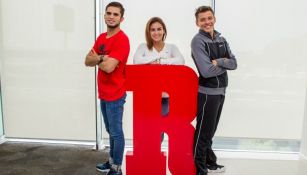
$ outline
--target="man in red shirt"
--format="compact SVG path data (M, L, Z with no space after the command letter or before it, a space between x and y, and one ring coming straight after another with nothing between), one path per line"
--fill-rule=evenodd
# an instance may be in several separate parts
M109 134L110 144L110 153L109 161L102 163L96 165L97 170L103 172L108 172L107 175L122 175L121 168L125 144L122 126L123 109L126 97L125 80L125 68L130 50L129 40L125 33L120 28L120 23L123 21L124 9L121 3L115 2L111 2L106 6L104 18L107 26L107 32L101 34L97 39L91 51L87 55L85 61L85 66L95 67L96 65L99 67L97 80L98 82L98 91L102 113L106 129Z

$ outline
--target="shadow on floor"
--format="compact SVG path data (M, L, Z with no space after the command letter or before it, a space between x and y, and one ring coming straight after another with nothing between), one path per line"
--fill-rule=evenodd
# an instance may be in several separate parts
M25 143L7 142L0 145L0 174L3 175L105 175L102 173L96 172L95 165L99 162L105 162L108 158L108 154L107 150L98 151L92 150L92 146L69 145L55 144L26 143Z

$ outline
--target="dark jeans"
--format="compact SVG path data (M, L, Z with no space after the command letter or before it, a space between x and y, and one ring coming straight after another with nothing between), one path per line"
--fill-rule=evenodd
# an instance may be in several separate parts
M167 97L163 97L162 100L161 104L162 104L161 110L162 108L161 113L162 117L167 117L167 116L169 112L169 98ZM161 133L161 143L163 142L164 138L164 133Z
M122 126L122 121L124 106L125 101L126 97L126 93L124 96L119 99L115 101L108 101L102 100L100 101L102 114L103 114L103 118L105 125L106 130L109 134L110 146L110 156L113 160L115 165L120 165L122 164L124 149L125 143L123 131Z
M217 128L225 99L225 95L210 95L199 93L198 94L197 122L194 137L194 159L197 171L196 175L207 175L207 165L215 165L217 160L216 156L212 148L212 140Z

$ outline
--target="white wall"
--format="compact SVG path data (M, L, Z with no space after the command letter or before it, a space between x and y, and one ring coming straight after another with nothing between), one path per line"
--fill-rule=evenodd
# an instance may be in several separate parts
M95 86L94 69L89 69L84 66L84 60L85 56L91 47L94 40L94 1L56 0L58 1L40 0L0 0L1 22L0 20L1 30L0 36L1 44L1 61L3 66L1 70L5 131L7 137L51 139L80 140L95 140Z

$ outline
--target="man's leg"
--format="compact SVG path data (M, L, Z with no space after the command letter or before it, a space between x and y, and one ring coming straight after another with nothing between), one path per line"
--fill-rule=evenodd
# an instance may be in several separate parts
M217 117L215 122L214 133L214 135L216 131L220 120L221 112L222 114L223 105L225 100L225 96L223 95L219 95L218 99L217 100L218 108Z
M100 105L103 119L105 126L106 131L109 133L109 123L107 118L106 107L106 102L102 100L100 100Z
M113 164L113 160L112 157L113 157L111 149L110 150L109 155L110 155L109 159L110 160L104 163L98 163L96 166L96 168L98 171L105 172L109 171L111 167L111 164ZM106 110L106 104L107 102L103 100L102 101L101 99L100 104L102 115L102 117L104 121L106 131L109 133L109 123Z
M110 139L111 143L110 144L112 147L111 153L113 156L113 163L115 163L111 166L117 171L119 171L122 163L125 143L123 131L122 126L122 121L124 106L126 95L123 96L123 97L118 100L110 102L107 103L107 108L106 108L109 124L109 129Z
M206 156L207 158L208 150L211 148L212 140L214 133L216 119L218 112L218 105L217 101L218 99L216 95L208 95L200 93L199 92L198 97L197 123L196 128L194 136L194 159L197 171L197 175L206 175L207 173Z
M207 152L207 156L206 159L207 163L207 167L209 170L209 172L214 172L216 173L220 172L224 172L225 171L225 167L222 165L218 165L217 162L217 158L213 150L212 149L212 138L211 140L211 145ZM217 116L215 122L213 137L217 129L219 122L222 111L225 98L225 96L223 95L219 95L217 96L218 98L217 100L218 108Z

